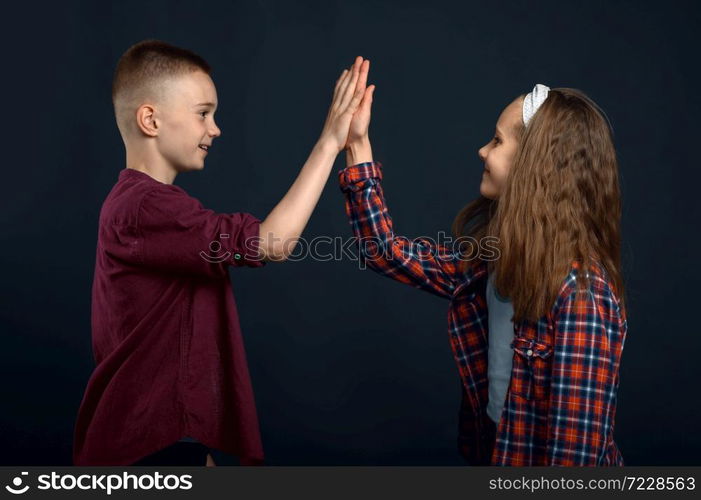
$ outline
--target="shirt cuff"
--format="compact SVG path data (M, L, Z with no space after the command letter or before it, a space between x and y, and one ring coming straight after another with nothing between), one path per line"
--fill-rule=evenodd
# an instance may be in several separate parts
M382 180L382 163L375 161L370 162L365 162L349 166L343 169L338 172L341 191L360 189L363 182L369 179L373 179Z
M252 215L246 214L247 219L239 234L238 245L232 249L230 262L234 266L260 267L266 264L260 251L261 238L259 232L261 221Z

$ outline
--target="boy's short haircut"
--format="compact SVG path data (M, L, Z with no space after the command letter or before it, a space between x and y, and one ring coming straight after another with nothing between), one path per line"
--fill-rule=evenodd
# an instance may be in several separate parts
M112 85L112 100L118 126L123 137L130 115L139 106L144 98L158 98L160 86L166 79L199 70L209 75L211 71L210 65L200 56L189 50L174 46L163 41L152 39L147 39L133 45L122 55L117 64Z

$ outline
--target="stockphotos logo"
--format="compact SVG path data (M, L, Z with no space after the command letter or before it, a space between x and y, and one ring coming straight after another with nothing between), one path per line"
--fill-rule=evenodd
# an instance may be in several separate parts
M177 490L190 490L192 486L192 476L187 474L178 476L173 474L165 475L158 472L138 475L125 472L121 474L98 475L90 474L75 475L71 474L59 474L54 472L37 476L36 490L84 490L103 491L109 495L116 490ZM6 485L6 490L11 493L17 495L25 494L30 488L29 484L23 485L23 477L18 476L12 479L12 485ZM23 471L20 476L27 476L28 472Z
M12 479L12 486L8 485L5 486L8 491L13 494L19 495L25 493L29 488L28 484L22 487L23 480L22 482L22 477L18 476ZM28 475L28 472L21 472L21 476L25 476Z

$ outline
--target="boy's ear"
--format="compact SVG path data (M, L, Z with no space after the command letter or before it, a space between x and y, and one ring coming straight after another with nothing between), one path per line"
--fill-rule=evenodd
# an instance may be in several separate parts
M150 104L143 104L136 110L136 118L137 126L142 133L148 136L154 137L158 135L158 124L155 118L155 107Z

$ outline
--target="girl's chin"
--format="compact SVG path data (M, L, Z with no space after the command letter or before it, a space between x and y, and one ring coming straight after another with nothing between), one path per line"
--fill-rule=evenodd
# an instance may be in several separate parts
M495 199L496 195L492 189L483 181L480 186L480 193L483 197L491 199Z

